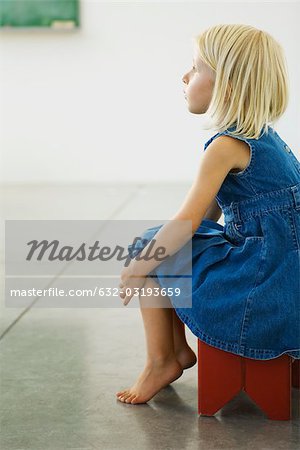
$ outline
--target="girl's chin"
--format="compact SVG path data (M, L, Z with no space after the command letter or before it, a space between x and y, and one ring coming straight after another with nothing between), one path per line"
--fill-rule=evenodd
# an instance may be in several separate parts
M197 114L203 114L203 112L196 109L195 109L189 105L188 104L188 109L190 113Z

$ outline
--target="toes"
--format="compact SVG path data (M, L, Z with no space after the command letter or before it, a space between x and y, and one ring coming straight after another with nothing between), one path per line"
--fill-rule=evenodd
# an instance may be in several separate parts
M120 391L116 393L116 397L117 395L118 397L122 395L127 391L125 390L121 391Z
M124 390L126 391L121 391L121 395L120 395L117 397L119 401L124 402L122 403L132 404L147 403L147 401L141 399L138 394L134 393L132 393L128 390Z
M135 394L132 394L128 397L127 398L125 401L127 403L131 403L131 401L135 396Z
M127 400L132 394L131 392L127 392L124 396L124 398L123 396L125 403Z
M121 391L117 393L116 392L117 399L124 403L131 403L131 400L135 398L136 398L136 394L131 392L129 391L131 390L123 390L125 391Z
M124 390L126 391L122 391L124 392L118 397L120 401L125 402L125 401L131 394L128 390Z
M124 397L126 396L128 391L127 390L123 390L125 391L122 391L118 393L117 394L117 398L121 401L123 401Z
M132 404L147 403L145 401L141 401L138 395L135 395L131 401L131 405Z

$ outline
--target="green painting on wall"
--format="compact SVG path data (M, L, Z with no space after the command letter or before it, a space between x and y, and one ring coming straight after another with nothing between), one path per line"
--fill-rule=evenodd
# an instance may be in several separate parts
M64 28L73 28L79 26L79 0L0 0L0 27L41 27Z

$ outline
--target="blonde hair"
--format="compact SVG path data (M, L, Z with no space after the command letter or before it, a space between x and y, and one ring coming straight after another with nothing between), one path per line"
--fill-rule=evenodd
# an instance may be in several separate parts
M288 75L284 53L280 44L269 34L250 25L236 24L219 24L209 28L194 38L199 56L215 73L215 81L210 104L207 113L213 121L213 125L221 132L232 126L236 127L236 131L231 132L235 135L243 135L249 138L258 138L263 128L267 133L269 124L273 125L282 115L287 107L289 94Z

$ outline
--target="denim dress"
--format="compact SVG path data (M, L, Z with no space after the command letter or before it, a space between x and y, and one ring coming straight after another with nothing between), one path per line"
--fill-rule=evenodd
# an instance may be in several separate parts
M237 355L260 360L272 359L287 354L296 359L300 359L300 163L290 147L286 144L272 127L268 127L268 132L262 130L258 139L251 139L240 136L232 136L231 131L235 128L231 127L225 131L215 134L204 144L204 151L214 139L221 135L228 135L246 142L250 149L250 162L243 171L228 173L216 196L216 200L224 215L224 226L210 219L204 219L192 237L192 307L186 308L179 307L170 295L170 301L178 316L199 339L212 346ZM128 246L129 255L132 259L144 248L162 226L145 229L136 242ZM150 273L161 287L167 288L173 286L163 274L163 262Z

